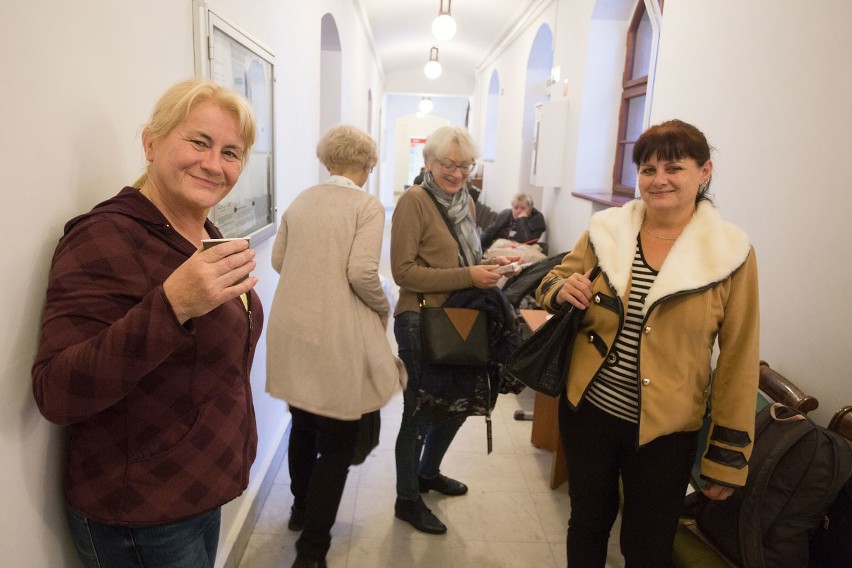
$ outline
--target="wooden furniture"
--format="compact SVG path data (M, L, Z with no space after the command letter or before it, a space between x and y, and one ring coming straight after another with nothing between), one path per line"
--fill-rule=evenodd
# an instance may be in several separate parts
M775 402L779 402L805 413L815 410L819 404L818 400L814 397L806 394L784 377L771 368L765 361L760 361L760 378L759 386L760 390Z
M852 406L845 406L836 412L829 423L828 430L834 431L850 441L852 441Z

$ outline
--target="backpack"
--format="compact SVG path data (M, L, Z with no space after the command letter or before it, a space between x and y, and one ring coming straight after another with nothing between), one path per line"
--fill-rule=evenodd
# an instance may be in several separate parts
M852 564L852 478L850 478L826 514L824 522L810 540L810 561L809 568L849 568Z
M761 410L756 417L755 440L745 487L736 490L728 499L721 501L707 501L696 514L696 523L704 535L727 557L744 568L804 568L808 566L809 539L823 522L826 512L852 473L852 451L844 438L813 423L807 416L792 408L776 403Z

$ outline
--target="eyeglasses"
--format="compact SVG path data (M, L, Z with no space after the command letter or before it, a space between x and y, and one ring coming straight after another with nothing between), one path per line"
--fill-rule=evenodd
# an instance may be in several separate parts
M453 172L458 168L463 175L469 175L473 170L476 165L476 162L465 163L461 163L461 164L450 161L439 161L439 164L444 174L449 174Z

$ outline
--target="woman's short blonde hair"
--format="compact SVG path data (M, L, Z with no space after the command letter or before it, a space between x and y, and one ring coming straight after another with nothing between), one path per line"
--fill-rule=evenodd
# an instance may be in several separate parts
M183 122L197 104L208 102L215 104L223 110L232 114L237 119L240 136L245 146L241 159L243 168L247 164L251 149L255 141L256 133L255 115L249 102L242 96L226 88L204 79L192 78L178 83L169 88L160 98L155 105L148 123L143 127L143 131L153 140L162 140L176 127ZM137 188L141 188L147 180L147 171L132 185Z
M437 129L428 139L423 149L424 161L427 163L434 159L440 159L445 157L450 151L451 145L456 144L463 161L475 161L479 156L479 151L468 130L461 127L445 126Z
M375 142L370 135L356 127L349 125L334 125L326 132L317 145L316 152L317 157L330 173L337 174L356 169L374 167L378 160L377 147Z
M525 205L527 209L532 210L534 205L533 198L529 194L523 193L517 193L512 199L511 204L513 205L516 203Z

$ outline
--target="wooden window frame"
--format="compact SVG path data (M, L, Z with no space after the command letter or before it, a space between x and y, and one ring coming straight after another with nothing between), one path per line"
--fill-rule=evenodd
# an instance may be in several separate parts
M631 78L636 54L636 42L638 29L642 19L646 12L644 0L638 0L628 30L626 45L626 53L622 84L623 89L619 114L619 122L616 146L615 161L613 167L613 195L633 198L635 194L635 187L625 185L621 183L621 176L625 150L626 146L636 141L626 139L628 111L631 98L647 95L648 75L637 78ZM661 0L660 5L661 11L663 2Z

